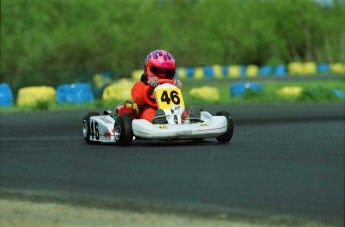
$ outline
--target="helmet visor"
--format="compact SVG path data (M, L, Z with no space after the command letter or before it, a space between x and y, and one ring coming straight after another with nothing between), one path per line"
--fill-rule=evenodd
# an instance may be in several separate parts
M173 78L175 74L175 70L164 69L155 67L156 66L152 66L151 68L151 72L158 77L164 78L171 79Z

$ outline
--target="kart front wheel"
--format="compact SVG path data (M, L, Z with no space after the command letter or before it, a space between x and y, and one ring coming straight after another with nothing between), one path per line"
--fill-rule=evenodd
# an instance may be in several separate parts
M92 141L90 139L91 134L90 125L90 118L93 116L97 116L101 115L97 112L92 112L88 113L88 114L84 116L83 121L83 137L86 142L90 144L94 143L98 143L100 142Z
M115 141L121 146L127 146L131 145L133 139L132 122L132 117L128 115L124 115L122 116L118 116L114 124L114 133Z
M231 116L228 112L222 111L217 113L216 112L216 116L225 116L227 120L227 131L223 134L219 136L216 138L218 142L222 143L226 143L230 141L232 137L233 133L234 125L233 127L233 122Z

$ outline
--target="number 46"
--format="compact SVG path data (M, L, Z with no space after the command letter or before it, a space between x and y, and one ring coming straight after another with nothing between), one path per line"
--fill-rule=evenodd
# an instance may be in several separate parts
M180 104L180 97L178 96L178 92L174 90L170 92L170 94L167 93L169 92L165 90L165 92L164 90L161 96L161 102L167 102L165 103L170 104L170 100L171 101L175 104Z

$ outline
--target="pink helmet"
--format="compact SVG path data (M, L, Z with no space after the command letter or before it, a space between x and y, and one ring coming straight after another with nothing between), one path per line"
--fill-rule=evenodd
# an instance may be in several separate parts
M164 50L154 50L146 57L145 64L145 68L144 70L148 77L148 79L155 77L170 79L174 78L176 66L174 57L168 52Z

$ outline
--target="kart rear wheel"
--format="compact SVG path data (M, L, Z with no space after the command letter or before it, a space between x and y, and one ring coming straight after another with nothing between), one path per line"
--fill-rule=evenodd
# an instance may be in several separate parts
M226 143L230 141L232 137L233 133L233 127L234 129L233 122L231 116L228 112L223 111L219 111L221 112L216 113L216 116L225 116L227 120L227 131L223 134L219 136L216 138L218 142L222 143Z
M101 115L97 112L91 112L84 116L83 121L83 137L86 142L90 144L95 144L100 142L95 141L91 141L90 138L91 133L90 126L90 117L94 116L98 116Z
M132 122L133 118L130 115L126 114L122 116L118 116L114 124L114 133L115 141L121 146L128 146L132 144L133 136L132 126Z

